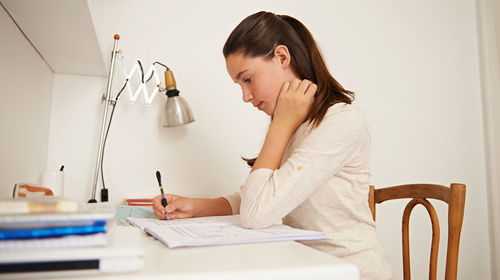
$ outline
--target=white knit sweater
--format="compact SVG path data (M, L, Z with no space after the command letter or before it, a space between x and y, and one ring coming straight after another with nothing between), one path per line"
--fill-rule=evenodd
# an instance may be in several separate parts
M290 140L284 155L279 170L259 169L250 174L239 192L225 197L231 205L234 214L240 214L243 226L253 228L265 227L272 224L281 223L297 228L320 231L326 234L330 239L313 241L303 241L304 244L346 260L357 265L361 274L361 279L392 279L392 270L380 245L376 238L375 227L368 204L368 197L370 177L370 136L362 113L352 104L338 103L328 109L324 119L318 127L312 129L312 125L305 123L300 126Z

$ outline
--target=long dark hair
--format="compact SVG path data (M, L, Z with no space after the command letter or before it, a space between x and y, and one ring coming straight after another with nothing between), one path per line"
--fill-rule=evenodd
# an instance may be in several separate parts
M278 45L284 45L288 48L291 58L291 66L296 75L301 79L307 79L318 85L313 104L306 120L312 123L314 127L318 126L323 119L329 107L337 103L342 102L350 104L354 99L354 93L343 88L340 83L336 81L330 73L319 49L310 31L299 21L291 16L283 15L279 15L269 12L262 11L251 15L244 19L232 32L224 45L223 52L225 58L232 54L240 52L249 57L269 57L270 60L274 55L274 47ZM245 159L251 167L256 159Z

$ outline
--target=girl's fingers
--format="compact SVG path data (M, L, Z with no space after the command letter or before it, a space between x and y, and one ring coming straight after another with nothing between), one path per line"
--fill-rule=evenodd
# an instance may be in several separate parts
M169 202L169 204L174 201L178 199L178 196L171 194L166 194L165 197L167 201L168 204Z
M297 88L298 90L300 83L301 85L301 80L296 79L292 81L289 88L292 91L297 91Z
M297 89L297 92L303 94L305 94L309 87L311 86L312 82L308 80L302 80L299 85Z
M171 219L179 219L192 218L192 215L190 213L178 211L176 211L170 214L170 216Z
M161 211L154 210L154 215L159 219L163 219L167 218L164 216L166 215L160 212Z
M286 93L292 93L290 94L296 93L300 95L310 94L315 92L317 88L317 85L306 79L302 80L295 79L290 82L284 82L280 91L280 95Z
M161 204L161 196L156 196L158 197L153 198L153 209L157 211L161 211L163 208L163 206Z
M305 95L312 95L314 96L317 90L317 85L312 83L311 83L305 92Z
M290 82L284 82L282 86L280 91L280 95L284 94L285 93L289 90L290 86Z
M186 200L174 200L165 207L165 211L169 213L175 212L176 210L185 211L186 205L185 206Z
M166 213L169 213L169 219L191 218L193 215L190 205L190 200L183 197L171 194L166 194L165 196L168 205L165 208L161 203L162 197L160 195L153 198L153 209L154 215L158 218L162 220L166 220Z

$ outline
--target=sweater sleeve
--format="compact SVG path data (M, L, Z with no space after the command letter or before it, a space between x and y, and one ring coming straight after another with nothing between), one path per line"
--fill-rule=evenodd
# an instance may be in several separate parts
M316 189L341 170L359 151L363 141L369 140L368 131L360 112L353 111L351 107L344 106L341 110L327 113L322 123L307 134L278 169L274 170L268 169L259 169L250 174L240 190L241 203L240 208L241 221L243 226L249 228L263 228L277 223L281 223L281 219L293 210L309 197Z
M235 215L239 214L240 212L240 202L241 204L240 192L236 192L229 195L223 196L229 203L232 209L232 214Z

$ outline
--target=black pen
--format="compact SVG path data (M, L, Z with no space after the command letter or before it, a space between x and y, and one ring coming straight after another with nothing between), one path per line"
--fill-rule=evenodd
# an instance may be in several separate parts
M167 201L164 194L163 188L161 182L161 175L159 171L156 171L156 175L159 185L159 187L161 192L162 200L162 206L165 207L168 205ZM166 211L166 219L169 220L169 215Z

